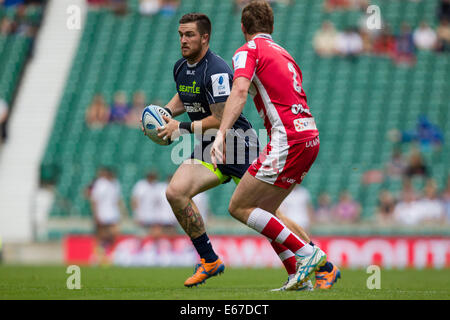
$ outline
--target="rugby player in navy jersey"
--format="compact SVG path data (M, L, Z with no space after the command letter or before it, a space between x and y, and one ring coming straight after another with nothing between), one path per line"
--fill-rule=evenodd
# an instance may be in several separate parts
M159 137L166 139L174 139L181 134L195 133L201 143L196 146L190 158L184 161L175 172L166 191L166 196L179 223L191 240L201 259L192 276L185 281L184 286L191 287L203 283L209 278L223 272L225 267L223 263L214 251L205 229L204 223L197 207L192 198L197 194L232 180L237 184L258 154L258 139L249 121L241 114L232 127L231 134L235 141L234 160L227 159L227 164L219 164L216 171L213 167L209 151L214 140L211 130L219 128L225 103L231 91L233 71L222 58L210 51L209 44L211 33L211 23L206 15L199 13L191 13L183 16L179 22L179 31L182 58L176 62L173 71L177 92L164 108L171 114L172 118L165 117L166 126L159 130ZM280 252L276 243L271 243L275 251L279 255L289 274L296 272L291 260L295 257L289 257ZM297 225L278 212L280 218L295 232L306 241L311 242L305 232ZM173 118L185 112L189 115L190 122L179 122ZM311 288L311 282L304 287Z

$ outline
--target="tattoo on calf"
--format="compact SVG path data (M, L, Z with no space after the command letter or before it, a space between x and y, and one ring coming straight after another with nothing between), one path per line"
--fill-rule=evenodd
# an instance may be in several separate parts
M204 223L202 217L198 211L193 207L190 201L187 206L183 209L177 212L176 216L180 224L186 233L188 235L192 238L196 238L203 234L205 231Z

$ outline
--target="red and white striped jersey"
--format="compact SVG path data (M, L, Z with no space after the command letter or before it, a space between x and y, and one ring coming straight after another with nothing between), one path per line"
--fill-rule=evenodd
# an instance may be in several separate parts
M234 78L243 77L250 79L252 83L250 91L259 114L263 120L272 143L279 143L283 145L291 145L315 138L319 134L314 120L307 104L307 99L302 86L302 74L300 69L289 53L273 41L269 34L259 34L237 50L233 58Z

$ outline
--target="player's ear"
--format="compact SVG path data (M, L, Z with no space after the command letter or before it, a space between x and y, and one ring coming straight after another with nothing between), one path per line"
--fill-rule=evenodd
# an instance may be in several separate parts
M202 39L204 44L210 43L209 42L210 35L206 33L202 35Z

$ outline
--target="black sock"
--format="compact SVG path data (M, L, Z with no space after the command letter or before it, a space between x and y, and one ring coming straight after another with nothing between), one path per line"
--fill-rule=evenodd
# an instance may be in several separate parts
M319 272L325 272L323 271L330 272L331 272L333 268L333 264L331 262L327 261L326 264L318 269Z
M194 246L201 258L205 259L205 263L210 263L216 261L218 258L212 247L210 240L206 233L205 233L200 236L194 239L191 239Z

